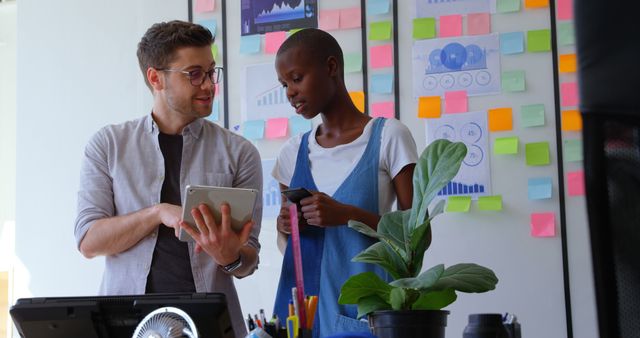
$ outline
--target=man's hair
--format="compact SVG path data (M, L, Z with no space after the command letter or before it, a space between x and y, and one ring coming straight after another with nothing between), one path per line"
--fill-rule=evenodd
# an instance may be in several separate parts
M151 67L160 69L165 67L175 59L175 53L179 48L188 47L202 47L209 46L213 43L214 38L208 29L200 25L182 21L175 20L173 21L157 23L151 26L144 35L138 45L137 54L139 65L142 72L146 84L151 89L146 74L147 69Z
M309 57L313 58L318 62L324 64L329 57L332 56L336 58L339 66L339 73L341 78L344 78L344 63L342 50L336 39L330 34L319 29L311 28L306 28L295 33L286 39L277 52L277 56L279 56L290 49L298 47L302 48L307 52Z

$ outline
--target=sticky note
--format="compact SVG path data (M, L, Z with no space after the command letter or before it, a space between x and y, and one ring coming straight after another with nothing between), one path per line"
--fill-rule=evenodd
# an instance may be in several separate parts
M266 125L265 138L268 139L282 138L287 136L288 122L288 118L272 118L267 120Z
M261 48L261 35L247 35L241 36L240 45L240 54L255 54L260 52Z
M578 96L578 88L576 82L566 82L561 84L561 106L565 107L570 106L577 106L579 101Z
M350 91L349 94L352 100L352 101L359 111L363 113L365 110L365 99L364 92L362 91Z
M491 18L490 13L471 13L467 15L467 35L485 35L491 33Z
M301 116L296 115L294 116L289 117L289 120L290 132L292 136L307 132L307 131L311 130L312 124L311 120L306 119Z
M549 5L549 0L524 0L524 2L525 8L530 9L541 8L548 7Z
M537 178L528 178L528 199L533 200L550 199L552 196L552 179L549 177L541 177Z
M392 93L394 76L391 74L375 74L371 76L370 81L371 85L370 89L372 93L381 94L388 94Z
M577 63L576 54L574 53L572 54L563 54L559 56L559 72L562 73L575 73L577 69Z
M571 0L558 0L556 1L557 11L557 19L560 20L572 20L573 18L573 1Z
M436 22L435 18L417 18L413 20L413 39L428 39L436 37Z
M318 27L322 30L327 31L334 30L338 30L340 27L340 10L321 10L319 13Z
M215 98L213 102L213 104L212 113L206 118L209 120L214 122L218 122L220 118L220 102L218 98Z
M439 33L439 37L447 37L462 36L462 15L455 15L448 15L440 16Z
M418 105L418 118L439 118L441 115L441 100L440 96L429 96L427 97L420 97Z
M479 210L484 211L501 211L502 209L502 199L501 195L496 195L492 196L479 196L478 199L478 206Z
M528 143L525 145L526 161L527 166L539 166L551 164L550 163L549 145L548 142L536 142L534 143Z
M391 38L392 26L391 21L384 21L380 22L374 22L370 23L369 32L369 40L375 41L390 40Z
M202 20L197 23L203 26L209 30L214 37L216 35L217 25L217 21L214 19L210 19L206 20Z
M568 196L581 196L585 195L584 171L577 171L573 172L568 172L567 176Z
M370 54L370 65L372 69L391 67L393 66L392 45L388 43L387 45L373 46L369 48Z
M381 102L373 103L371 106L372 113L371 114L372 117L377 117L394 118L395 116L395 109L394 102L390 101L386 102Z
M497 155L501 155L518 154L518 137L504 137L502 138L496 138L494 142L493 152Z
M351 73L360 72L362 69L362 54L360 53L345 53L344 56L344 64L345 70L344 68L345 73Z
M552 212L548 212L546 213L532 213L530 219L531 232L531 236L536 237L555 237L555 214Z
M206 12L210 12L215 10L215 0L196 0L195 7L195 12L198 13Z
M576 110L566 110L562 112L561 129L564 131L582 131L582 120L580 112Z
M526 87L525 76L525 72L522 70L516 70L512 71L506 71L502 73L501 83L502 89L506 92L518 92L525 91Z
M273 32L265 33L265 54L276 54L278 50L287 37L286 32L282 31Z
M551 34L549 29L543 29L541 30L533 30L527 31L527 52L546 52L551 50Z
M445 211L450 212L468 212L470 208L471 202L471 196L449 196Z
M506 107L504 108L496 108L488 110L488 120L489 130L492 132L504 131L508 131L513 129L513 125L512 108Z
M565 161L570 162L578 162L583 160L583 155L582 144L581 140L577 139L564 139L563 142L564 148L563 157Z
M560 46L567 46L575 44L575 37L574 26L572 22L559 22L557 25L557 41Z
M243 126L243 136L250 140L256 140L264 138L265 124L265 120L251 120L245 122Z
M526 127L545 126L545 108L544 104L530 104L528 105L522 105L521 108L520 120L522 127Z
M214 60L218 60L218 46L216 44L212 44L211 47L212 55L214 59Z
M298 32L302 30L304 28L294 28L287 31L288 38L289 37Z
M352 8L342 9L340 12L340 28L342 29L361 28L361 7L354 7Z
M367 14L370 15L380 15L388 13L390 9L390 0L368 0L366 5L367 9Z
M445 93L445 113L457 113L468 112L468 102L467 91L449 91Z
M500 49L502 54L505 55L519 54L524 52L524 32L510 32L508 33L501 33L499 38L500 42Z
M520 4L521 0L497 0L496 5L496 11L499 13L507 13L516 12L520 11Z

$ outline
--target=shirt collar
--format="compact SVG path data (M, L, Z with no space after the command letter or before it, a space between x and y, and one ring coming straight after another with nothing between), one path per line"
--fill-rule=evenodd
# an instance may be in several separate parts
M195 138L198 139L201 134L204 123L204 118L198 118L192 122L185 127L182 132L183 135L189 134ZM154 134L156 134L160 132L158 127L156 123L153 118L151 112L146 116L145 127L147 132Z

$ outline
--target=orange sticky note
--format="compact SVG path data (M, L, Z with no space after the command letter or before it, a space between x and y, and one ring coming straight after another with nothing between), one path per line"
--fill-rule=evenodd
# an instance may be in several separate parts
M376 117L395 118L395 108L394 103L393 101L389 101L387 102L381 102L373 103L371 106L371 111L372 109L371 115L372 117Z
M393 66L392 45L388 44L386 45L374 46L370 47L370 65L373 69L390 67Z
M577 69L577 63L576 54L574 53L572 54L563 54L559 56L559 72L562 73L575 73Z
M319 16L318 25L319 29L326 31L333 30L338 30L340 27L340 10L323 10L319 12Z
M562 112L561 129L564 131L582 131L582 119L579 110L566 110Z
M467 35L485 35L490 33L491 29L491 17L490 13L471 13L467 15Z
M531 232L531 236L536 237L555 237L555 214L552 212L548 212L546 213L532 213L530 220Z
M577 171L573 172L568 172L567 176L568 196L581 196L585 195L584 171Z
M439 26L439 37L447 37L462 36L462 16L457 14L455 15L445 15L440 17Z
M266 124L265 137L267 139L281 138L287 136L288 118L273 118L267 120Z
M439 118L441 115L441 100L440 96L429 96L427 97L420 97L418 107L418 118Z
M340 28L342 29L361 28L361 9L362 8L358 7L343 9L340 12Z
M468 112L468 103L467 92L463 90L464 91L451 91L445 92L445 113L459 113Z
M365 99L364 92L362 91L350 91L349 94L354 104L360 112L364 113L365 109L365 102L364 104Z
M503 131L508 131L513 129L513 125L512 108L506 107L508 108L496 108L488 110L488 122L490 132Z
M273 32L265 33L265 54L276 54L279 48L286 39L287 35L285 31L279 31Z
M577 106L579 101L578 94L578 88L576 82L569 82L565 83L561 83L561 106L565 107L570 106Z
M525 0L524 2L525 8L530 9L537 8L541 8L548 7L549 5L549 0Z

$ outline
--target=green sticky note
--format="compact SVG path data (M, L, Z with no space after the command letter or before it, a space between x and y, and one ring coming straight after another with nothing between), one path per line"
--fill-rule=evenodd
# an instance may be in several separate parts
M582 142L578 139L568 139L563 141L564 147L564 157L565 161L570 162L578 162L583 160Z
M518 154L518 137L503 137L501 138L496 138L494 142L494 146L493 150L496 155L514 154Z
M349 73L360 72L362 69L362 54L360 53L346 53L344 56L344 68L345 73Z
M543 29L541 30L535 30L527 31L527 52L546 52L551 50L551 34L549 29Z
M380 22L372 22L370 25L369 40L390 40L391 38L392 26L391 21L384 21Z
M288 36L290 36L300 31L305 28L295 28L288 31Z
M502 199L501 195L497 195L493 196L482 196L478 197L478 206L479 210L486 211L501 211L502 209Z
M446 212L468 212L470 208L471 202L471 196L448 196L448 202L446 208Z
M498 13L507 13L520 11L520 0L497 0L496 5L496 9Z
M526 87L525 82L525 72L521 70L516 70L514 71L507 71L503 72L501 80L502 84L502 89L507 92L518 92L525 91Z
M530 166L541 166L550 164L549 146L548 142L538 142L534 143L529 143L525 145L526 159L526 164Z
M435 18L418 18L413 20L413 39L427 39L436 37L436 22Z
M214 60L218 61L218 49L217 45L213 44L211 45L211 49L213 56Z
M544 104L531 104L529 105L522 105L520 117L522 127L526 127L545 126L545 108Z
M557 30L558 44L561 46L575 45L575 37L574 26L572 22L559 22L557 26Z

